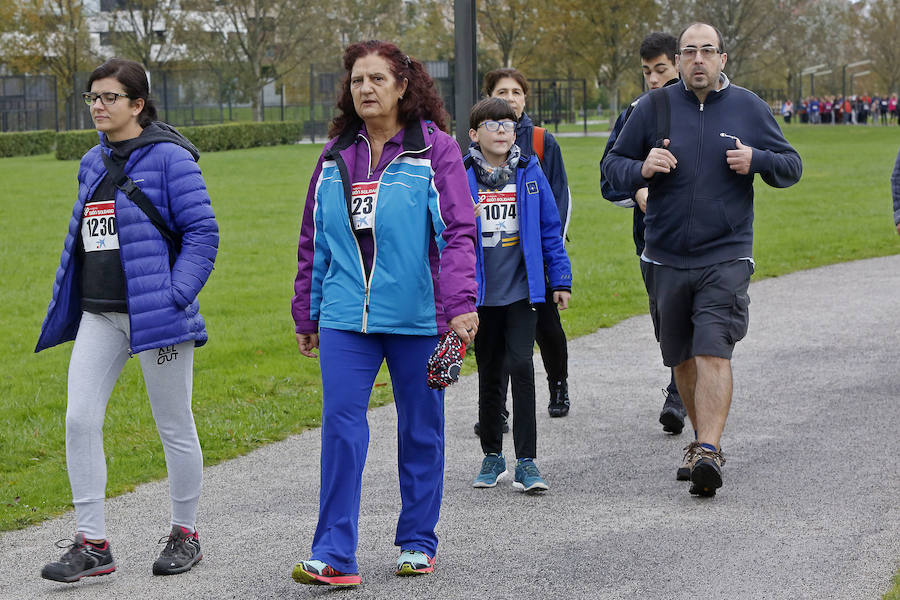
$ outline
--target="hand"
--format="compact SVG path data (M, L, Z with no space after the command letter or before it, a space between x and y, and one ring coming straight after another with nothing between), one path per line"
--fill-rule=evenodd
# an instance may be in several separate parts
M898 223L896 227L898 234L900 234L900 223Z
M752 157L753 148L745 145L738 139L736 139L736 149L726 151L726 160L730 168L737 173L743 175L749 174Z
M553 291L553 302L557 304L559 310L567 310L571 296L571 293L567 291Z
M663 148L655 148L651 149L641 168L641 174L645 179L649 179L657 173L670 173L677 165L677 160L671 152L666 149L669 145L670 140L666 138L663 142Z
M299 352L304 356L311 358L318 358L317 354L313 353L312 350L319 347L319 336L317 333L311 334L302 334L298 333L296 335Z
M471 312L458 315L450 320L449 325L453 331L455 331L463 343L467 345L473 341L478 329L478 323L479 321L477 312Z
M649 190L649 187L643 187L636 192L634 197L635 201L642 212L646 214L646 208Z
M474 215L476 219L480 216L481 213L483 208L481 203L478 203L474 204Z

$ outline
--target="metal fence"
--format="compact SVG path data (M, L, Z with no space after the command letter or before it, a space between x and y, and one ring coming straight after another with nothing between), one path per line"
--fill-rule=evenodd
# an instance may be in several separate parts
M46 129L57 129L57 103L56 78L52 76L23 76L0 76L0 131L7 132Z
M187 70L152 70L149 74L152 93L161 120L177 126L214 124L235 121L253 121L252 104L236 83L210 70L191 69ZM52 76L0 76L0 131L20 131L42 129L92 129L89 110L82 101L81 94L90 73L77 73L59 98L56 78ZM307 90L295 91L279 82L267 86L260 95L263 120L296 120L306 122L306 136L324 137L335 112L335 104L343 72L337 65L312 65L309 69ZM532 79L527 111L537 123L552 126L584 119L586 132L586 85L584 79ZM451 119L455 112L454 64L448 61L431 61L425 63Z

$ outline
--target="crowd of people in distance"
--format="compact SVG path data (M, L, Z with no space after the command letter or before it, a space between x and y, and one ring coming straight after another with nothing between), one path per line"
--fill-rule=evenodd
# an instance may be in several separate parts
M898 93L870 96L866 94L861 95L839 96L830 95L822 97L809 96L795 103L789 99L782 101L780 107L774 107L783 117L785 123L791 123L794 116L799 123L820 124L836 124L887 125L900 124L898 116Z

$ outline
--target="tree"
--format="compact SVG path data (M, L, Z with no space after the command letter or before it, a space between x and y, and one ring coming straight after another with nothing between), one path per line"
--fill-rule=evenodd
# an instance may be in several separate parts
M300 65L308 61L307 53L320 45L322 34L327 32L325 11L329 6L313 0L231 0L224 2L217 0L197 0L191 4L192 11L185 14L187 46L195 57L217 73L226 81L233 81L252 103L254 120L263 120L262 90L265 86L292 72Z
M526 68L527 60L541 45L537 42L540 34L542 20L538 4L530 0L483 0L478 3L477 19L479 31L485 38L495 45L500 56L500 66L509 67Z
M178 0L125 0L119 3L119 9L108 13L107 24L112 40L112 45L120 56L138 61L149 69L157 68L177 57L178 49L175 43L180 14Z
M897 91L900 84L900 46L897 41L900 37L900 11L895 0L870 0L867 6L868 10L862 18L862 33L867 45L868 58L872 59L871 69L877 74L883 86L881 93L892 93Z
M80 0L25 0L18 3L13 14L16 33L4 36L4 53L10 66L22 72L49 73L56 77L59 98L68 108L70 126L83 126L84 111L76 110L79 101L78 97L84 82L75 81L78 74L95 66L96 58L92 52L87 22L88 12Z
M656 22L658 8L654 0L601 0L593 2L582 0L559 0L551 5L546 23L554 29L553 36L568 52L569 58L586 66L597 85L608 89L612 121L618 113L618 94L626 72L640 73L638 51L641 40L652 30L652 24Z

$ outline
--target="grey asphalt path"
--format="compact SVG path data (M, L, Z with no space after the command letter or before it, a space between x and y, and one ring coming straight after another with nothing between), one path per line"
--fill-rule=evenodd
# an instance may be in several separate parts
M714 499L696 499L674 475L689 435L665 436L656 421L668 375L661 365L648 316L634 318L570 342L571 415L551 421L545 412L546 392L539 386L539 465L552 487L543 497L522 496L507 483L482 491L469 487L482 458L472 427L476 412L476 377L466 377L447 392L447 462L437 570L433 576L401 579L391 574L397 551L392 545L398 505L394 409L388 406L369 412L372 437L364 481L358 558L364 585L345 591L297 585L288 576L296 560L307 558L317 515L319 430L313 430L206 470L199 527L206 558L189 574L153 578L149 568L159 549L154 542L167 528L168 503L166 482L151 483L108 503L108 529L119 568L115 574L65 586L38 578L41 565L59 554L52 542L70 536L75 524L71 514L29 529L0 535L0 598L242 598L564 598L881 599L900 560L900 436L898 432L900 255L832 266L752 283L751 330L734 355L735 394L723 444L727 457L724 487ZM537 359L538 381L544 377Z

